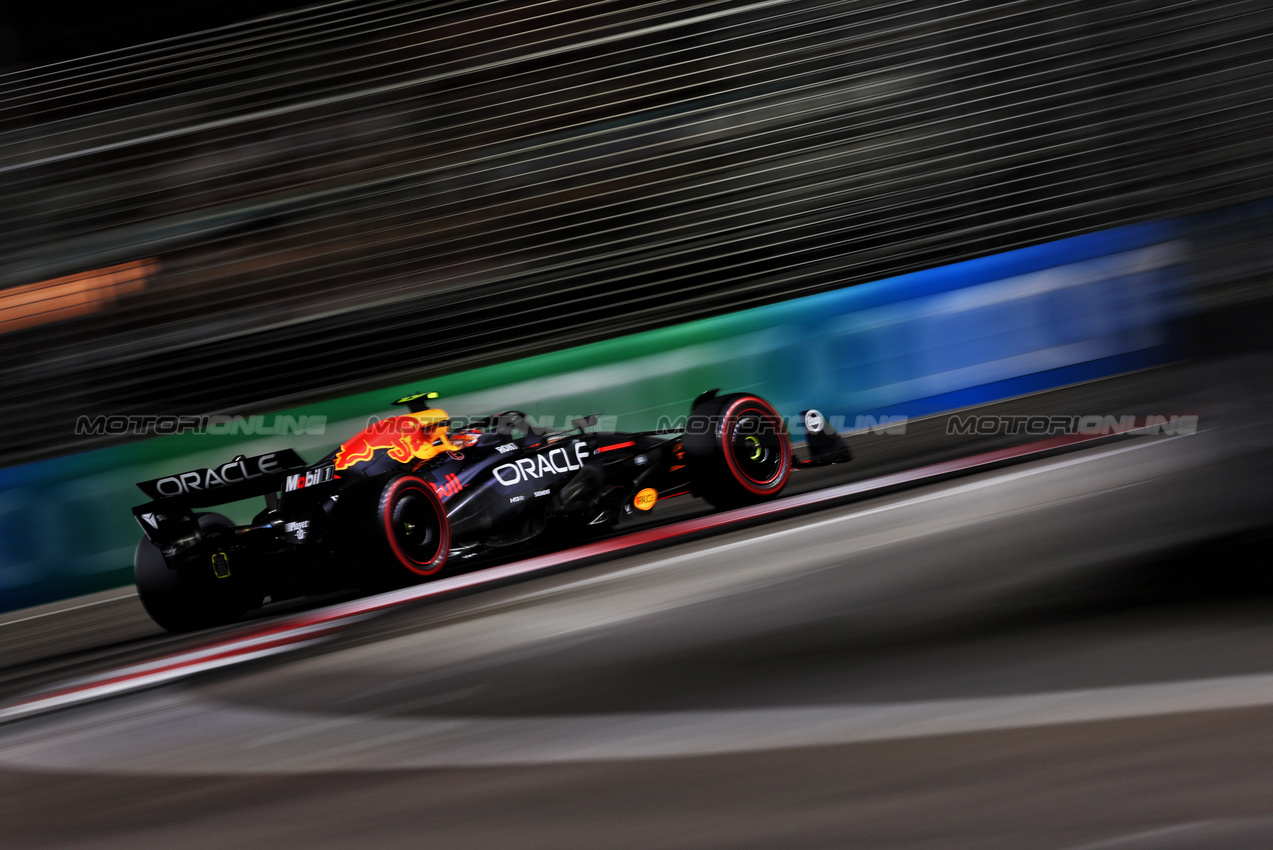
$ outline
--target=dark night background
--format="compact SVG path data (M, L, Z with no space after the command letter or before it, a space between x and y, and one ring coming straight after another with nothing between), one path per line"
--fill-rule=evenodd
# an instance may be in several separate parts
M302 0L184 0L167 3L106 3L81 0L47 0L43 2L0 2L0 66L6 69L51 63L217 27L311 4Z

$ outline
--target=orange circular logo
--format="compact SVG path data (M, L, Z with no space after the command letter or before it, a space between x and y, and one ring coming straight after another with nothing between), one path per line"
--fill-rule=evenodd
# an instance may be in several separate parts
M645 511L651 510L654 506L657 500L657 491L652 488L645 488L638 492L635 497L633 504L638 510Z

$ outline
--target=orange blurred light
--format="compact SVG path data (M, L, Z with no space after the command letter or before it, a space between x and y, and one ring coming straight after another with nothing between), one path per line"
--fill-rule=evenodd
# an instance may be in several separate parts
M133 261L101 269L69 275L35 283L0 290L0 334L46 323L58 321L98 311L112 305L119 296L141 291L145 288L145 281L159 269L159 261L153 258Z

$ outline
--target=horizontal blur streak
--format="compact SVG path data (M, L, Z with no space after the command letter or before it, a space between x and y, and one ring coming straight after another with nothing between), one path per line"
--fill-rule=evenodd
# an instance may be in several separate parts
M160 268L157 260L149 259L130 262L92 271L69 275L35 283L0 290L0 334L49 322L59 321L109 308L122 296L143 292L147 282Z

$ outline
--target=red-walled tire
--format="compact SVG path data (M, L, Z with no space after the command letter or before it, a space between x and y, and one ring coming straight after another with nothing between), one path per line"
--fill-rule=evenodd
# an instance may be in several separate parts
M405 584L436 576L445 567L450 547L450 527L444 506L430 483L415 475L405 474L393 478L382 491L376 517L377 532L389 553L390 564L389 579L391 583Z
M694 488L697 493L720 509L755 503L776 497L785 486L792 467L792 449L784 422L773 406L758 396L742 393L702 399L692 411L683 444L694 467Z

